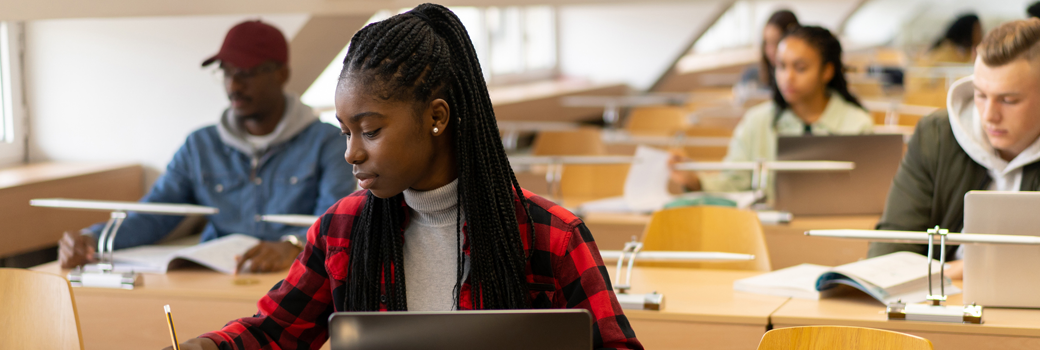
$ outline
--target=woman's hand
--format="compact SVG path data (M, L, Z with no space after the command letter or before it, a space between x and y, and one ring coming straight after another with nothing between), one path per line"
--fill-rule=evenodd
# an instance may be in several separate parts
M84 232L65 232L63 236L59 241L58 259L62 268L72 268L89 263L97 262L95 254L96 239L93 236L84 234Z
M180 343L179 346L181 350L219 350L217 346L211 339L207 338L194 338L187 341ZM173 346L168 346L162 350L173 350Z
M670 172L669 177L671 183L681 186L684 192L687 191L699 191L701 188L699 178L695 172L689 171L680 171L675 169L676 164L691 161L682 154L681 151L673 150L669 159L668 164Z

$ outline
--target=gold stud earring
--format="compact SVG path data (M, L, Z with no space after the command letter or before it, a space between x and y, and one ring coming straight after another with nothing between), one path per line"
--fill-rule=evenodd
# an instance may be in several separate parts
M436 134L439 132L439 129L436 127L433 128L433 133Z

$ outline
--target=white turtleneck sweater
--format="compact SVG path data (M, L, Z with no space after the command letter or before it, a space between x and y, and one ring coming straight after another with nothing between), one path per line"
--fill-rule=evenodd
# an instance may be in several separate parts
M440 188L428 191L419 191L408 189L403 192L405 201L410 210L410 220L405 230L404 245L404 259L407 305L409 311L450 311L454 309L455 296L454 291L457 269L457 257L462 248L457 236L456 221L458 179ZM468 274L469 262L468 257L464 264L463 281Z

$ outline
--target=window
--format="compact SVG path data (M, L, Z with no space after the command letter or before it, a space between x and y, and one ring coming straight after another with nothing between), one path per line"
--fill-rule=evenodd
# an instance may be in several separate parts
M451 9L460 19L468 31L486 80L489 85L500 85L554 78L557 74L557 42L555 9L550 6L525 6L521 7L456 7ZM346 46L301 97L303 102L317 109L323 121L337 125L333 109L335 88L347 48ZM389 18L393 13L389 11L380 11L371 18L369 23ZM400 13L411 9L407 8L396 12Z
M0 141L11 143L14 141L14 121L12 107L11 92L12 86L10 76L11 66L10 37L7 22L0 22L0 121Z
M759 36L757 33L762 25L756 21L756 4L746 1L738 1L731 6L697 41L694 45L692 53L705 53L721 51L728 49L748 47L754 45Z
M491 7L475 10L483 13L483 21L479 21L463 19L464 24L470 32L472 40L484 40L483 45L475 46L478 51L485 77L489 84L497 85L551 78L556 75L556 26L554 9L549 6L531 6L527 7Z
M0 167L9 165L22 163L25 158L25 133L21 90L20 75L22 44L22 23L16 22L0 22Z

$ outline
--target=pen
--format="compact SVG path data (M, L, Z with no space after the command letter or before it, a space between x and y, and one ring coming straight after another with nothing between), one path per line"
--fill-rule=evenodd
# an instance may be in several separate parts
M180 350L179 343L175 331L174 324L172 319L172 315L170 310L170 306L168 304L164 306L164 308L169 327L169 328L174 350Z

